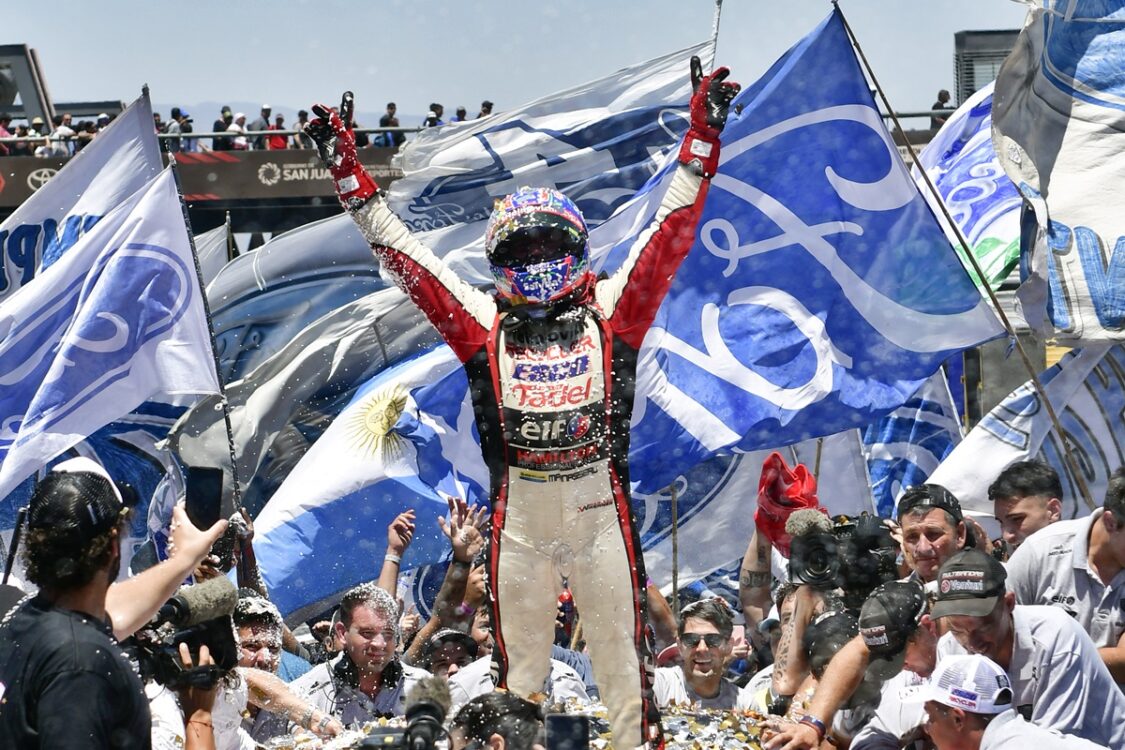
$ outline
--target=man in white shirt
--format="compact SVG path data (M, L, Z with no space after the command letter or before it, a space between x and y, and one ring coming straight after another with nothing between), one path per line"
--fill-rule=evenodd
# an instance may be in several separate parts
M939 664L931 682L923 691L928 733L937 750L1094 750L1100 746L1086 740L1044 729L1024 720L1013 708L1013 692L1008 676L999 665L980 655L949 656Z
M751 695L722 676L732 650L731 638L733 631L731 612L727 604L720 599L705 599L693 603L682 609L677 639L682 662L680 666L658 668L655 673L654 688L655 701L659 707L688 704L711 709L750 708Z
M1004 668L1012 681L1015 707L1025 718L1042 727L1072 734L1112 748L1125 748L1125 694L1117 687L1089 637L1072 618L1054 607L1015 605L1015 595L1005 590L1006 571L1001 563L980 551L969 550L956 555L943 565L938 575L938 600L932 613L949 630L938 643L938 661L951 654L977 653L988 657Z
M1125 470L1119 469L1110 479L1103 506L1087 517L1055 523L1032 535L1009 561L1007 585L1020 605L1047 605L1060 608L1077 621L1091 638L1110 672L1119 685L1125 684Z

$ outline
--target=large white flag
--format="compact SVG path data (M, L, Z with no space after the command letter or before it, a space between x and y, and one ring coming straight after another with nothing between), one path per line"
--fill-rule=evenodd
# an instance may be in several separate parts
M693 55L709 61L714 52L710 41L622 69L602 78L536 100L514 110L465 123L425 130L405 150L401 158L405 175L389 188L388 203L422 242L435 251L464 278L481 283L491 281L482 250L485 223L496 199L527 185L558 188L577 203L590 229L596 228L637 192L657 169L664 153L676 145L687 128L687 106L691 93L689 61Z
M0 301L4 300L57 260L113 208L140 189L161 171L162 163L153 123L153 115L149 98L147 92L135 101L87 146L75 156L41 188L10 215L0 226Z
M993 509L987 497L987 489L1005 467L1017 461L1035 459L1046 461L1058 471L1064 488L1063 511L1068 519L1090 511L1081 498L1078 484L1064 456L1063 447L1037 392L1029 381L1014 391L973 428L928 480L949 488L960 500L964 508L986 520L992 519ZM1039 376L1061 424L1096 505L1104 498L1109 475L1125 462L1125 344L1106 349L1106 345L1092 345L1070 353Z
M169 398L218 392L218 382L194 259L174 177L170 168L104 217L57 262L0 305L0 498L28 475L99 428L153 397Z
M1125 10L1120 3L1101 0L1042 0L1030 8L1027 23L998 75L994 92L993 139L999 161L1032 209L1023 238L1021 269L1026 280L1018 293L1025 318L1032 325L1063 341L1125 341L1125 190L1125 85L1120 71L1125 67Z

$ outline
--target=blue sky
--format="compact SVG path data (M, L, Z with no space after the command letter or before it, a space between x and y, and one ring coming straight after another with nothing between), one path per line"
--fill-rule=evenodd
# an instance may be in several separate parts
M345 87L355 90L359 112L380 112L388 99L397 101L400 113L425 113L430 101L442 102L449 114L461 103L474 115L482 99L493 99L499 111L709 37L712 31L714 0L577 0L539 3L415 0L221 0L170 3L163 0L107 0L103 2L56 0L46 6L19 2L6 10L0 30L0 44L26 43L36 49L54 100L133 99L147 82L157 105L243 104L268 102L290 119L295 111L318 100L334 102ZM963 30L1019 28L1026 6L1011 0L844 0L841 5L897 111L928 109L938 88L953 88L953 33ZM747 85L832 9L826 0L725 0L717 60L733 69L733 77ZM210 121L218 112L196 111L197 123Z

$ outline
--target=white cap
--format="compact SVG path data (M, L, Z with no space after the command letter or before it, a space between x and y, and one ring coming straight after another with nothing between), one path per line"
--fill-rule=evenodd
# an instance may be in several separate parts
M120 491L104 467L90 458L80 456L58 463L50 471L54 473L69 473L82 472L91 473L102 477L108 481L118 502L123 503L123 499Z
M930 680L928 688L921 692L925 700L930 700L971 713L990 715L998 714L1013 707L1013 693L1009 677L999 665L984 656L975 654L950 656L943 659L937 666Z

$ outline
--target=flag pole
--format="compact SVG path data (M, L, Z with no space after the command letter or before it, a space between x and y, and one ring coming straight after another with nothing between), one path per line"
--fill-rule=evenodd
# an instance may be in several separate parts
M717 46L719 34L722 8L722 0L715 0L715 8L713 20L712 41L712 58L708 70L714 70L717 55Z
M673 598L672 607L674 616L677 624L680 620L679 578L678 573L678 497L675 482L671 486L671 501L672 525L671 529L672 545L672 592Z
M233 490L234 510L236 511L242 507L240 486L238 480L234 438L229 406L222 377L219 356L216 349L213 319L206 293L200 264L191 227L188 210L183 194L175 156L169 153L169 161L181 207L196 273L196 282L201 295L207 324L212 354L228 442L228 447L231 466L231 475Z
M225 213L226 244L227 254L227 263L233 260L235 256L235 245L231 222L230 212L228 209Z
M945 203L925 169L921 167L917 154L884 92L837 0L833 0L833 4L839 15L859 59L882 103L894 123L896 129L932 196L936 201L949 226L953 229L965 255L981 283L1002 324L1012 341L1044 406L1049 419L1060 440L1067 465L1073 475L1083 499L1091 511L1097 507L1078 463L1071 450L1069 442L1054 408L1039 378L1038 373L1006 314L979 263L972 252L960 227L952 217Z

